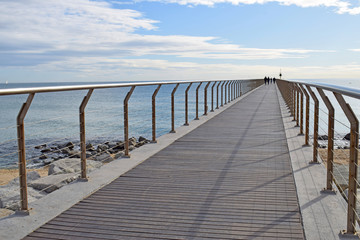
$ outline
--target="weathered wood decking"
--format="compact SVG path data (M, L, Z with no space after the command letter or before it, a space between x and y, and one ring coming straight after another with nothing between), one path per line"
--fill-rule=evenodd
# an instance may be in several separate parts
M113 182L82 201L30 234L24 239L304 239L304 236L286 139L275 87L275 85L262 87L219 115L210 120Z

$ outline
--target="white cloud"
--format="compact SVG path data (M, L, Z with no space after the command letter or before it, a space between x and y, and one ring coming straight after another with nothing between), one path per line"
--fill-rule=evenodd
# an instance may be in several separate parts
M136 30L143 29L150 31L155 30L157 21L145 18L141 12L127 9L115 9L110 3L102 1L73 0L51 1L32 0L22 1L4 0L0 9L0 66L19 66L36 65L49 62L63 60L73 57L121 57L153 55L173 56L191 58L220 59L267 59L290 58L304 58L314 50L292 49L269 49L245 48L235 44L213 43L214 40L221 40L215 37L172 36L163 36L151 34L147 35L136 34Z
M198 5L213 6L220 3L226 3L234 5L245 4L249 5L252 4L264 4L273 2L288 6L291 5L295 5L301 7L333 7L337 9L337 13L342 14L346 13L354 15L360 14L360 6L353 6L349 1L343 0L134 0L137 1L152 1L168 3L176 3L181 5L194 6Z
M350 51L359 52L360 52L360 49L349 49Z

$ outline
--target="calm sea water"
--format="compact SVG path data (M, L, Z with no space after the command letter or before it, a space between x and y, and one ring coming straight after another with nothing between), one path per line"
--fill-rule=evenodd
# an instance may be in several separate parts
M25 120L27 160L38 157L38 151L34 150L34 146L45 143L52 145L58 143L64 143L68 141L79 142L79 107L87 91L75 91L51 93L42 93L36 94ZM108 141L118 141L123 140L123 101L130 88L118 88L114 89L103 89L95 90L86 108L86 137L88 142L97 143ZM21 106L26 101L27 95L14 95L12 96L0 96L0 167L11 167L17 162L16 117ZM152 95L157 86L145 86L136 88L129 101L129 135L137 138L141 136L151 139L152 130L152 108L151 104ZM176 84L162 86L156 98L156 113L157 137L167 133L171 130L171 93ZM175 126L178 127L184 124L185 118L185 108L184 95L187 84L183 84L178 87L175 97ZM3 84L0 88L16 88L86 84L95 84L91 83L20 83L10 84ZM189 92L189 121L195 118L195 89L198 85L194 84ZM203 97L204 91L203 84L199 92L199 115L203 115L204 109ZM250 87L243 83L243 91L247 91ZM211 97L211 87L208 87L208 99ZM208 100L208 108L211 109L211 102Z
M39 152L34 150L34 146L46 143L50 146L59 143L64 143L68 141L79 142L79 120L78 111L81 101L88 91L73 91L69 92L46 93L36 94L25 121L27 160L39 157ZM103 89L95 90L86 108L86 133L87 141L95 144L107 141L123 140L123 100L130 88L118 88L116 89ZM17 95L13 96L0 96L0 168L7 167L14 167L17 161L16 117L21 106L26 100L27 95ZM130 136L151 138L151 116L151 98L156 86L136 87L129 103L129 130ZM169 132L171 128L171 93L175 85L163 85L156 98L157 129L156 134L160 136ZM349 132L349 124L332 94L328 92L327 94L335 106L336 118L335 131L339 138ZM175 99L175 126L178 127L184 124L184 94L187 84L179 86ZM92 84L90 83L10 83L6 84L0 84L0 88L17 88L66 85ZM360 81L354 80L313 80L317 82L323 82L356 88L360 88ZM320 134L326 134L327 130L327 110L320 100ZM189 92L189 121L195 118L195 84ZM360 101L346 97L346 99L360 119ZM203 114L204 109L203 96L203 85L199 92L199 115ZM249 90L250 86L243 86L243 92ZM211 95L211 86L208 90L209 100ZM313 104L311 104L311 115L313 115ZM312 118L309 126L313 126ZM207 107L211 108L210 100ZM311 127L310 132L314 132Z

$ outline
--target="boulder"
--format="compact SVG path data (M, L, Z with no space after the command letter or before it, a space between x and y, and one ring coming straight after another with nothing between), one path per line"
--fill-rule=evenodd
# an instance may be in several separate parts
M319 135L318 140L328 140L328 136L326 135Z
M146 140L144 140L139 142L134 146L136 147L140 147L146 144Z
M68 147L64 147L66 148L61 149L61 153L69 155L71 151Z
M133 137L129 139L129 146L135 146L137 142L137 139L134 137Z
M105 144L99 144L97 147L97 151L100 152L106 151L106 150L110 148Z
M124 151L120 151L116 153L115 154L114 158L117 159L123 156L124 155Z
M5 208L15 211L20 209L20 197L19 186L11 186L7 185L5 186L1 186L0 189L0 201L2 206L0 207ZM29 203L34 201L44 196L45 194L46 193L36 191L36 190L31 187L28 187L28 201Z
M81 158L81 151L76 150L72 150L69 152L69 156L67 157L72 158Z
M87 143L89 144L86 144L86 149L89 150L94 148L94 147L91 143Z
M110 162L114 160L110 153L106 151L102 153L97 156L95 156L95 161L106 162L104 163Z
M79 175L74 173L67 173L69 174L53 175L42 178L39 179L29 184L31 187L39 191L42 191L46 193L50 193L75 180L79 177Z
M42 149L40 152L44 153L53 151L49 148L44 148L46 149Z
M140 136L138 140L140 142L145 141L146 143L147 139L144 137Z
M81 171L81 159L79 158L64 158L53 163L49 166L48 175L54 175L70 173L76 173ZM93 170L102 166L102 163L97 162L92 160L87 160L87 172L89 172Z
M46 147L48 145L44 144L40 144L42 145L38 145L33 148L37 149L41 149Z
M43 154L38 158L42 160L44 159L47 159L48 157L44 154Z
M112 148L115 150L123 150L125 145L125 143L123 142L117 142L117 145L114 147Z
M350 142L350 135L352 134L349 133L345 135L343 139L344 140L349 140Z

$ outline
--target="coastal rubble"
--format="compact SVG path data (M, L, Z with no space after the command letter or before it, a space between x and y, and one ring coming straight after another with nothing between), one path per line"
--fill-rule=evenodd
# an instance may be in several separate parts
M28 201L31 202L36 200L64 186L65 185L75 181L80 177L81 165L81 153L79 144L71 142L66 142L66 143L50 146L46 144L38 145L33 148L39 152L39 157L32 162L39 166L48 166L48 176L42 177L35 171L29 171L27 174L28 188ZM121 158L124 154L124 142L120 141L108 141L98 144L89 143L86 145L87 169L88 173L115 159ZM19 178L15 178L6 185L0 187L0 209L5 208L14 211L20 209ZM139 140L133 137L129 139L129 149L130 151L145 144L151 142L143 137L139 137Z

